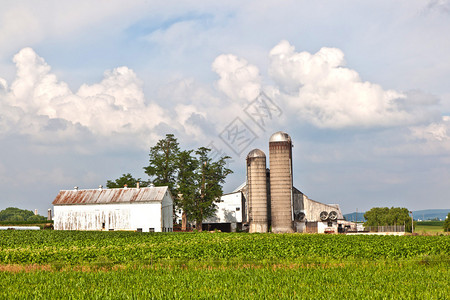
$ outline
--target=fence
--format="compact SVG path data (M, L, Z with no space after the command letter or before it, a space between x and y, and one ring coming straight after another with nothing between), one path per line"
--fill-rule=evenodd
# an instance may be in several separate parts
M366 226L364 227L365 231L374 232L405 232L405 225L391 225L389 226Z

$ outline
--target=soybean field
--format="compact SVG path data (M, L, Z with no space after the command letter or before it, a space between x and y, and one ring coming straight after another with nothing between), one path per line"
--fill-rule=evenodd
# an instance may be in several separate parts
M450 236L371 236L292 234L204 233L152 233L118 232L20 231L1 231L0 236L0 298L26 299L30 298L111 299L263 299L267 298L296 299L333 299L337 297L348 299L448 299L450 292Z

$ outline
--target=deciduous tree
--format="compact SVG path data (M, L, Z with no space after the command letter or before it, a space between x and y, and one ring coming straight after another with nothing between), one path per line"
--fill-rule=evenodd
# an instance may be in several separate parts
M443 229L444 227L444 232L449 232L450 230L450 213L448 213L446 220L444 222Z
M197 230L201 230L203 220L211 216L215 213L216 207L215 203L219 201L221 196L223 193L223 185L227 176L233 172L226 167L227 160L231 157L226 156L221 158L217 161L213 161L208 155L211 150L201 146L196 152L197 158L197 168L194 172L194 184L191 188L196 191L188 198L183 197L183 207L189 219L195 221Z
M215 202L219 200L223 192L222 187L225 181L226 176L233 172L226 167L227 160L231 157L221 157L217 161L213 161L208 155L211 150L202 146L196 150L181 150L176 138L171 134L167 134L165 138L159 141L155 146L150 149L150 155L149 166L145 167L145 171L150 177L155 186L168 186L172 194L176 207L181 208L189 220L194 221L198 230L201 230L203 220L214 214L216 207Z
M124 174L119 178L113 181L112 180L108 180L106 184L107 188L122 188L126 185L128 187L137 187L137 182L139 182L141 187L144 187L148 185L148 183L144 181L142 181L140 177L136 179L129 173L125 174Z
M367 211L364 215L365 220L366 218L365 226L380 226L401 225L405 225L405 230L410 233L412 229L411 222L411 218L409 214L409 210L407 208L403 208L397 207L398 208L390 207L392 208L384 207L375 207Z
M176 194L177 174L179 170L177 165L177 161L180 150L178 141L173 134L166 134L165 138L158 141L158 142L155 146L150 148L149 166L144 167L145 172L150 178L152 182L155 186L168 186L171 193L176 199Z

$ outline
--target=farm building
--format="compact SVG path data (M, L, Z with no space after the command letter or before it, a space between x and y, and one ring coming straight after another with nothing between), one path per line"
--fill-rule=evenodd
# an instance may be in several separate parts
M165 232L173 230L173 200L167 186L162 187L127 188L111 189L96 189L78 190L78 188L71 190L63 190L59 192L52 204L54 205L54 229L57 230L126 230L148 232Z
M210 218L204 222L204 229L216 228L231 231L238 229L247 229L251 232L268 232L270 227L274 233L293 232L324 233L335 233L343 231L344 226L339 224L344 218L338 204L324 204L310 199L299 190L293 186L292 153L292 144L290 136L283 132L277 132L269 139L270 169L266 165L266 154L258 148L250 151L247 157L247 181L232 193L224 195L218 204L218 209L215 217Z
M217 208L216 213L214 216L207 219L203 222L203 230L212 230L216 229L225 232L234 232L237 230L243 230L246 215L245 212L245 199L243 194L240 190L227 194L223 195L218 203L216 203Z

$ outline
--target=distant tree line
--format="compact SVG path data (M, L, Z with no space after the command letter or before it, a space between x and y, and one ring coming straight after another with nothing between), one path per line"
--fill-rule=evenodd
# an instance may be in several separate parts
M150 177L150 181L144 181L139 178L135 179L130 173L124 174L119 178L115 180L107 180L107 188L122 188L125 184L129 187L136 187L138 181L141 187L147 186L151 183L157 186L168 186L169 189L174 199L174 207L182 209L188 220L195 222L197 230L201 230L203 220L215 214L216 207L215 203L219 201L223 193L223 186L225 179L232 171L226 167L227 161L230 157L226 156L213 160L209 155L211 149L205 147L201 147L196 150L184 150L180 149L179 143L173 134L167 134L165 138L158 141L156 145L150 148L149 159L149 165L144 168L146 174Z
M384 226L401 225L405 225L405 231L410 232L412 231L412 222L411 217L407 208L393 207L390 208L386 207L375 207L367 211L364 215L365 220L366 218L365 226Z
M0 212L0 222L35 222L46 221L47 219L46 217L38 215L35 215L34 212L13 207L8 207Z

